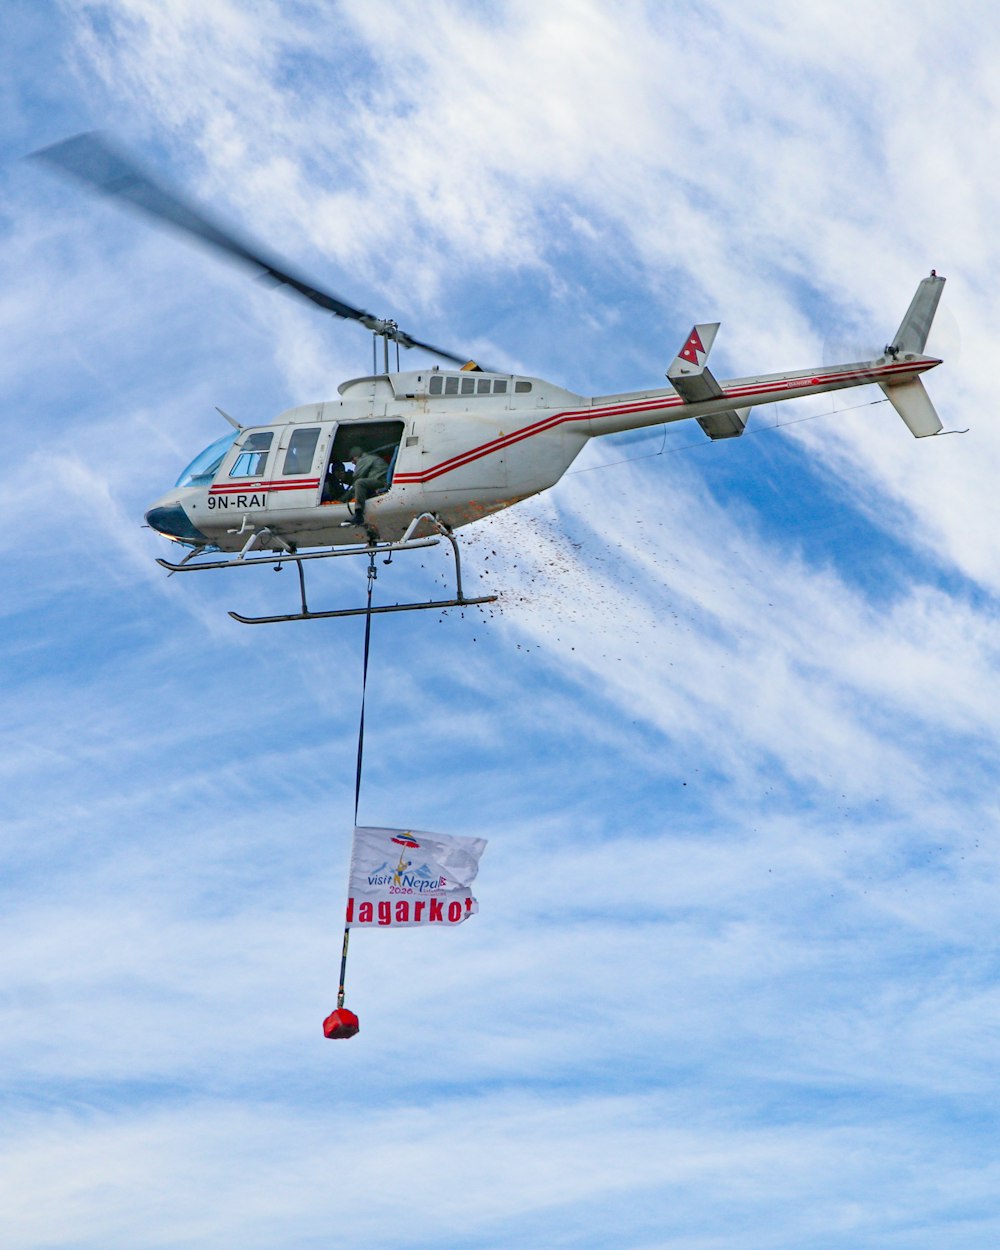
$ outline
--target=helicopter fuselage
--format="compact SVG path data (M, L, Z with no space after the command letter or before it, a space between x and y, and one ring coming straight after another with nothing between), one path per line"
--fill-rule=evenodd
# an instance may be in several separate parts
M302 405L286 411L268 425L241 428L196 459L174 489L158 499L146 514L147 523L168 537L192 547L234 551L244 549L255 534L259 550L281 550L344 545L358 542L358 529L330 470L350 460L352 448L378 452L388 464L388 489L367 501L365 526L383 541L398 541L416 517L430 513L451 530L464 526L549 488L559 480L590 438L695 417L713 439L740 435L750 406L878 382L888 394L940 362L934 358L911 353L846 365L732 380L717 385L718 395L691 401L680 386L586 398L539 379L473 371L431 369L360 377L341 384L339 400Z

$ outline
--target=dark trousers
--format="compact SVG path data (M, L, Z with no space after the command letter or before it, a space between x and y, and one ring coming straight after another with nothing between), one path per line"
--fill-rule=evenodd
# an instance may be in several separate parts
M359 515L364 513L365 505L368 498L384 488L386 484L385 479L373 477L362 477L355 479L353 486L353 495L355 503L355 513Z

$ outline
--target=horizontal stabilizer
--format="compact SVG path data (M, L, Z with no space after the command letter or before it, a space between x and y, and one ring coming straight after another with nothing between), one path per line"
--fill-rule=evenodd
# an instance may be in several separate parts
M704 417L697 418L698 423L706 434L713 440L738 437L743 434L750 408L734 409Z
M915 437L919 438L937 434L942 430L942 424L921 380L916 377L896 384L884 383L879 384L887 398Z

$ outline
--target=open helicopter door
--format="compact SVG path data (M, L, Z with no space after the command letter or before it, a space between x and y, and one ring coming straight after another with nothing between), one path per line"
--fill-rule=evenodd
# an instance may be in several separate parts
M391 487L396 460L405 429L405 423L398 419L341 422L338 426L326 449L323 461L323 485L320 502L327 504L340 500L348 488L342 477L346 466L354 463L353 451L358 448L364 453L373 453L385 461L387 466L386 488L379 494L386 494Z

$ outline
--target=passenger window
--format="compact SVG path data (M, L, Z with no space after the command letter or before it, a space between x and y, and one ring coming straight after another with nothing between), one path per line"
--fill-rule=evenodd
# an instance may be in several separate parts
M461 378L461 393L464 395L475 393L475 379L471 378Z
M283 471L283 475L301 475L307 473L311 468L320 432L318 428L295 430L292 435L285 456Z
M515 393L529 393L532 389L532 385L530 382L518 380L515 384Z
M254 433L247 436L230 472L229 477L255 477L262 476L273 437L273 431Z
M458 394L458 387L459 379L455 376L448 376L445 380L445 394L452 395Z
M430 378L429 383L429 393L433 395L438 395L442 393L443 379L441 375L435 375Z
M491 383L489 379L479 379L477 383L477 392L480 394L489 394L491 389Z
M494 382L494 393L506 393L507 389L507 379L496 379Z

